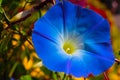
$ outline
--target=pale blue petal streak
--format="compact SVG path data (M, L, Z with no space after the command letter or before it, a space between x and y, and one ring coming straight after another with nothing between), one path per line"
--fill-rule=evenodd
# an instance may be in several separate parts
M33 30L33 35L34 33L39 35L40 37L40 34L44 36L45 36L53 41L55 41L57 44L58 42L59 41L61 37L60 38L61 34L60 36L59 31L55 30L53 26L49 24L49 21L48 23L44 17L43 17L41 18L37 21L36 22L34 25L35 26Z
M49 69L55 71L65 72L66 70L67 60L68 62L69 56L64 53L63 50L61 50L60 46L59 46L56 44L45 38L40 36L37 34L33 33L32 36L32 40L34 44L35 49L38 55L43 62L44 65Z
M44 16L44 17L46 21L48 25L49 23L48 30L51 25L53 27L55 31L59 32L61 36L63 33L63 16L62 18L63 14L61 7L61 4L59 3L50 9L49 10Z

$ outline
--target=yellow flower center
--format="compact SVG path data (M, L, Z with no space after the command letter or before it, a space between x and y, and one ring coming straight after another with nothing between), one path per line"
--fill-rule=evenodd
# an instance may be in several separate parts
M63 47L64 51L68 54L73 54L75 52L76 48L76 44L71 41L66 41L63 45Z

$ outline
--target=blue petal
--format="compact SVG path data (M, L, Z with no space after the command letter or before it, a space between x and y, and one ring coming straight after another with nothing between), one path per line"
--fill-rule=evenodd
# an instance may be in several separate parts
M63 26L65 30L66 33L64 34L69 34L75 32L77 32L75 33L79 35L77 36L83 36L83 39L87 41L96 42L106 42L110 40L110 34L109 30L110 31L109 27L110 27L108 22L103 17L91 10L89 10L85 8L79 7L81 6L74 5L68 2L66 2L64 1L62 6L63 14L63 18L64 26Z
M70 61L70 63L69 74L71 74L76 77L87 77L89 71L87 65L86 67L86 63L84 61L84 59L83 59L81 54L76 55L78 54L74 55L73 55Z
M94 53L97 55L99 55L109 59L114 60L114 56L111 44L110 42L96 43L92 43L86 42L84 45L84 50Z
M32 37L35 49L39 56L43 62L44 65L49 69L55 71L65 72L67 74L72 74L77 77L83 76L86 77L90 74L92 74L97 75L106 70L114 63L114 54L113 56L110 40L109 26L107 21L99 15L92 11L81 7L79 6L77 6L65 1L62 2L64 3L59 3L57 4L53 7L41 18L35 23L35 27L32 34ZM61 46L61 44L63 44L61 40L65 40L63 39L66 38L66 35L72 37L73 34L77 35L76 38L80 38L82 36L83 41L84 45L84 50L80 50L78 53L74 54L73 53L72 59L70 55L66 54L63 50Z
M96 25L91 28L93 29L91 29L83 35L85 36L84 39L87 44L88 43L97 43L110 42L110 28L109 23L105 20L104 19L102 20Z
M63 13L61 7L62 3L61 5L60 3L56 5L52 8L41 18L35 23L35 26L33 30L32 36L32 40L34 44L35 49L38 55L41 59L42 60L44 65L51 70L56 71L65 72L67 70L66 67L69 59L69 55L66 54L63 50L62 48L61 50L61 41L63 38Z
M63 14L63 27L65 35L67 35L71 32L72 33L75 29L77 27L75 27L77 23L77 18L76 20L77 16L77 12L76 14L77 10L77 6L74 5L69 2L63 1L63 3L61 5L62 10ZM80 6L79 8L81 8Z
M52 26L50 27L55 28L53 29L59 33L61 34L59 35L63 35L63 13L61 8L61 4L59 3L53 7L43 16L44 20L44 23L41 24L48 24L47 28L45 29L48 29L50 32L49 27ZM41 21L41 18L40 19Z
M57 39L56 35L59 35L62 39L65 33L65 35L67 35L71 33L75 33L74 32L79 36L77 37L82 36L83 36L83 39L87 42L106 42L110 40L109 25L107 21L99 15L92 11L81 7L79 6L74 5L68 2L64 1L62 5L62 3L59 3L50 9L44 17L40 18L41 19L37 21L35 26L42 26L43 29L41 29L41 27L37 27L35 30L40 30L37 32L41 32L41 34L43 34L49 37L51 37L55 36ZM56 39L54 38L53 39L56 41ZM45 28L46 30L44 30Z
M110 34L109 30L110 32L109 27L110 27L108 23L103 17L96 13L91 10L90 10L83 8L82 9L78 9L77 13L81 14L76 18L77 20L77 25L76 30L79 35L77 36L82 35L84 41L85 40L87 42L97 42L95 43L100 42L105 42L110 41Z
M97 54L82 50L81 49L78 53L74 54L71 60L70 74L71 74L77 77L82 77L80 76L88 77L90 74L97 75L105 71L110 67L111 67L114 62L114 60L112 60L106 57L100 56L102 55L97 55Z
M35 49L38 55L41 59L42 60L44 65L49 69L54 71L65 72L66 70L66 66L69 59L69 55L65 54L63 50L62 51L61 46L59 46L56 44L45 38L40 36L37 34L33 33L32 36L32 40L34 44Z
M35 26L33 32L33 34L38 34L39 36L43 36L48 39L56 43L57 43L61 40L59 39L62 39L62 35L59 33L60 32L56 30L53 25L52 26L49 22L45 21L47 20L43 17L41 18L37 21L36 22L34 26ZM33 38L34 38L34 37L33 36Z
M59 0L55 0L57 4L59 2L61 2Z
M108 23L103 17L91 10L89 10L85 8L79 7L81 6L74 5L68 2L64 1L62 2L64 3L61 3L62 12L63 24L63 30L66 37L66 35L69 36L69 34L74 33L78 35L78 37L81 36L83 37L83 40L91 42L106 42L110 40L110 34L109 30L110 32L109 27L110 27Z

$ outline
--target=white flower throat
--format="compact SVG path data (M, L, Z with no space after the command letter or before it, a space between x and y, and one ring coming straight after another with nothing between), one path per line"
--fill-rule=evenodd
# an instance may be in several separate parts
M64 37L63 38L62 45L62 49L68 54L73 54L78 50L83 49L83 45L84 47L82 39L80 36L79 37L75 31L74 32L68 33L69 34Z

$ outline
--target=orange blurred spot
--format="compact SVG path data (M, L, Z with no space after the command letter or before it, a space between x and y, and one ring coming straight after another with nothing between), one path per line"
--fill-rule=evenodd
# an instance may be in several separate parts
M34 57L39 58L37 54L34 52L31 54L31 57Z
M84 80L84 78L82 77L80 78L74 78L74 80ZM85 79L88 80L90 79Z
M45 76L43 71L41 71L39 67L35 68L30 74L32 77L36 77L39 78Z
M31 57L29 61L27 57L26 56L23 60L23 64L26 70L30 70L32 67L33 63L33 59Z
M33 48L33 47L28 41L24 41L26 42L24 43L26 47L27 47L32 50Z

